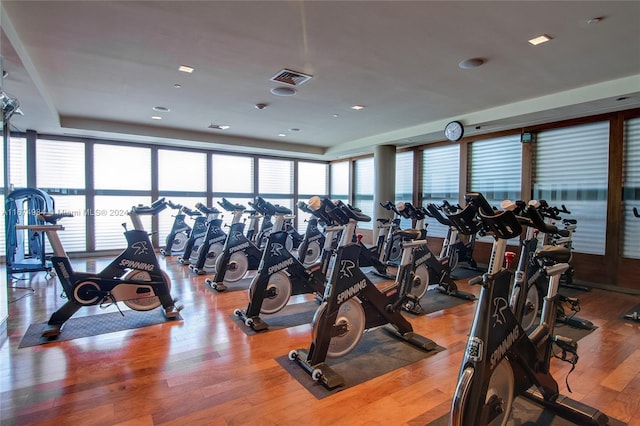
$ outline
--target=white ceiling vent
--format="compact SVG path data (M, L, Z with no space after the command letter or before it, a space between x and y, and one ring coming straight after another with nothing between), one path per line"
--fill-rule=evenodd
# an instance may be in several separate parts
M292 86L299 86L303 84L312 78L312 76L308 75L295 71L287 69L283 69L270 79L272 81L281 83L286 84Z

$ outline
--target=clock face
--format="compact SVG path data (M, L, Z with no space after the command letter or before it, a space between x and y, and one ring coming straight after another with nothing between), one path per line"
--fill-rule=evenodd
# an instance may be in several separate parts
M458 141L462 138L463 134L463 127L461 123L457 121L452 121L446 125L444 130L445 136L448 140L453 141Z

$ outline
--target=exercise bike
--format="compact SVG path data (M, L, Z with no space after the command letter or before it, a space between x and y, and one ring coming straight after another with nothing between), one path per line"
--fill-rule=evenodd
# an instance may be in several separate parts
M319 230L319 218L315 216L319 213L310 208L308 204L300 200L297 205L298 209L299 209L314 216L308 220L307 227L303 238L298 248L298 259L306 268L310 267L319 261L323 253L323 249L326 239L325 235ZM315 197L311 198L316 202L315 201Z
M554 332L559 276L568 268L569 250L559 247L538 251L534 256L544 263L549 282L539 325L528 336L509 306L509 294L512 278L512 272L501 267L508 239L520 236L523 223L547 233L556 233L557 228L544 222L538 211L533 207L526 207L526 218L518 217L510 210L494 211L480 192L466 194L467 206L461 211L448 216L457 227L470 233L478 231L481 226L494 237L489 272L478 279L472 279L469 283L482 285L450 412L449 425L457 426L505 425L509 418L515 397L521 396L541 404L561 416L581 425L608 425L608 417L598 410L559 394L558 384L550 372L550 360L553 355L552 348L554 342L562 351L561 359L575 365L578 359L576 342L563 336L556 336Z
M195 243L190 260L189 269L198 275L203 275L207 273L215 273L215 267L217 258L223 250L223 245L228 235L222 230L222 219L217 217L220 212L214 208L208 208L199 202L196 206L199 210L206 214L209 219L206 225L206 231L200 244Z
M445 200L443 206L437 206L432 203L428 203L426 208L430 217L435 218L438 222L447 227L447 234L443 241L442 248L439 257L441 261L446 259L448 263L449 271L452 272L462 263L467 263L471 269L477 269L477 264L473 257L473 251L476 239L476 234L468 236L467 243L462 240L456 227L443 215L442 210L445 209L450 212L454 213L461 207L448 204Z
M57 223L61 218L74 216L70 214L43 213L38 218L48 224L42 225L18 225L22 228L45 233L53 250L52 263L68 300L63 306L52 314L42 334L43 337L52 338L60 335L65 324L81 307L88 306L113 304L120 310L117 303L121 301L132 310L145 311L154 309L162 305L165 317L169 319L176 319L183 307L174 305L177 300L170 295L171 283L170 278L160 267L148 234L143 228L139 215L155 215L166 207L165 202L150 206L137 206L132 208L129 214L134 226L132 230L125 229L124 235L127 241L127 248L103 270L97 273L81 272L74 271L57 233L65 228Z
M344 385L344 379L325 362L327 358L338 358L347 354L357 346L365 330L389 324L395 335L424 350L429 351L436 349L437 343L414 332L412 326L401 314L401 307L407 299L412 282L409 278L381 290L376 287L358 267L360 247L351 240L358 221L371 221L370 217L339 202L335 207L324 209L336 222L345 226L339 245L331 259L327 274L329 281L325 289L324 300L314 315L312 330L312 341L309 349L292 350L289 354L289 360L294 360L317 381L330 389ZM413 238L420 233L411 229L406 233L399 231L402 237Z
M184 221L186 216L183 210L183 206L178 204L174 204L170 201L166 201L168 207L178 211L174 219L171 230L166 238L165 247L160 249L160 253L164 256L178 255L184 253L185 246L192 228Z
M206 224L207 218L199 211L183 207L183 211L192 219L194 220L193 226L188 237L182 254L177 256L177 262L184 266L189 265L189 258L194 244L197 238L201 238L206 232Z
M193 228L189 236L183 255L177 258L178 262L184 266L189 266L195 262L197 262L200 246L204 243L208 228L208 223L216 218L220 212L216 209L207 207L201 203L197 203L195 206L197 210L201 214L195 217Z
M359 259L359 263L360 267L374 267L374 273L385 278L394 278L387 272L387 267L392 265L400 259L401 251L401 238L394 234L399 228L401 219L391 200L384 204L380 202L380 206L395 213L394 219L381 218L377 219L379 232L377 241L375 246L368 247L363 243L361 234L356 235L356 242L361 248ZM360 210L347 204L347 207L355 211Z
M248 270L257 270L262 256L262 251L244 235L244 223L239 222L231 225L230 231L223 247L223 251L218 257L216 264L216 274L214 280L206 279L204 283L219 292L225 291L228 287L224 282L229 283L238 281L244 277ZM268 205L260 197L256 197L256 201L253 205L257 212L265 212L265 217L277 214L275 223L276 229L281 229L284 222L284 215L292 213L290 209L278 206ZM234 209L245 211L244 206L236 205Z
M316 294L318 300L324 294L328 264L329 259L334 249L332 245L334 234L342 230L344 226L326 226L327 237L324 241L320 262L313 267L308 268L299 260L294 257L285 247L289 234L285 231L276 231L269 234L257 274L253 279L249 288L249 303L246 310L235 309L234 313L243 320L246 325L256 331L263 331L268 329L268 324L260 318L260 314L273 314L284 308L292 295L307 294ZM322 208L327 204L318 197L312 197L309 202L309 207L305 207L316 216L322 217ZM331 224L331 218L325 218L325 223ZM279 220L280 213L276 213L276 224ZM274 206L269 207L275 211ZM312 232L308 226L307 231Z

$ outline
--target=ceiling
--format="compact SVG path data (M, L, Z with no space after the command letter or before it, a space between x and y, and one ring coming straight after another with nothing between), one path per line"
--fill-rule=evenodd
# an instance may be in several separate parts
M217 1L1 1L1 51L7 76L2 89L19 100L23 114L10 119L14 131L31 129L47 134L100 137L109 139L330 160L374 151L376 145L410 146L443 140L443 125L457 119L465 125L465 135L475 135L599 113L640 107L640 1ZM289 86L269 80L284 68L313 76L290 96L274 96L270 89ZM487 63L475 69L459 69L459 61L482 57ZM530 45L527 40L545 33L553 40L538 46ZM177 70L181 64L195 68L191 75ZM210 129L211 124L231 126L225 130ZM153 111L157 106L169 108L168 112ZM352 110L353 105L365 105L363 110Z

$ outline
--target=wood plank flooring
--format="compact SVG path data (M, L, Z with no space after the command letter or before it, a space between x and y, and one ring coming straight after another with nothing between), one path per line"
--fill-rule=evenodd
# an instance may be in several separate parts
M172 257L160 261L172 280L172 293L186 306L182 312L183 321L26 348L16 348L29 325L46 321L51 313L65 302L59 296L59 285L56 280L46 281L43 272L9 285L32 287L34 291L10 288L8 336L0 348L0 416L2 425L297 425L424 425L448 413L475 304L468 303L411 320L417 332L434 340L446 350L428 358L318 401L274 361L292 349L309 347L310 325L303 325L248 337L230 316L235 308L247 308L247 291L216 293L204 287L205 276L195 276ZM640 297L595 290L580 295L582 310L579 315L592 321L599 328L578 342L580 359L576 369L568 378L573 394L568 394L564 380L571 367L557 360L552 361L553 370L563 393L600 409L612 417L632 425L640 425L640 323L622 320L622 314L640 302ZM107 261L99 259L94 261L74 261L78 270L101 269ZM91 315L116 309L82 308L77 315ZM478 293L461 279L460 289Z

